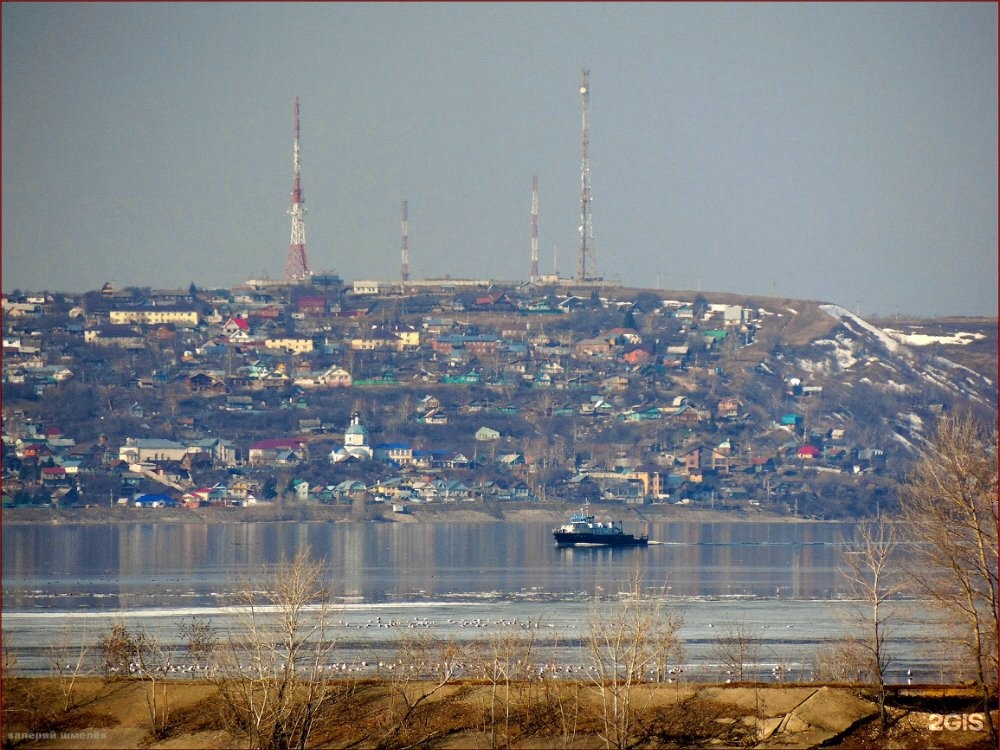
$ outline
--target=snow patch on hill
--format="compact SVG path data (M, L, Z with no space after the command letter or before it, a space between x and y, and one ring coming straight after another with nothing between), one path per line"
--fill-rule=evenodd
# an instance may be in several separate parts
M854 354L854 349L850 341L847 337L838 334L834 339L822 339L812 342L816 346L833 347L833 355L836 360L838 368L842 371L849 369L858 361Z
M884 332L901 343L911 346L925 346L934 344L955 345L966 345L985 338L984 334L976 332L958 332L948 335L935 335L916 333L907 333L894 329L886 328Z
M881 343L889 352L905 356L910 356L909 351L896 340L881 329L865 321L841 306L829 304L823 304L818 307L832 317L840 321L850 331L857 334L863 332L869 334Z

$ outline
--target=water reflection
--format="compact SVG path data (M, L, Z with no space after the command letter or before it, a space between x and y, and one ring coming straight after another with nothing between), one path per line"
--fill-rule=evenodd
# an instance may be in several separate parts
M3 601L4 609L61 608L116 608L212 604L218 595L308 546L315 558L328 562L333 590L341 596L375 602L448 597L527 596L534 592L565 596L592 595L597 588L609 595L627 589L638 574L645 586L683 597L752 597L806 599L829 599L840 587L836 549L850 535L850 525L810 523L681 523L650 523L650 538L660 542L641 549L556 549L548 523L388 523L377 524L269 523L9 526L2 527Z

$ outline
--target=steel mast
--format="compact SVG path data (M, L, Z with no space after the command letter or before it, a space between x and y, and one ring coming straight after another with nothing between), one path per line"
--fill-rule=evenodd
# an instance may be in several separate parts
M296 96L294 111L293 168L293 184L291 194L292 205L288 212L292 216L291 229L291 238L285 266L285 275L288 280L294 282L300 282L311 276L306 250L304 215L306 211L301 185L300 162L300 145L299 138L300 130L299 101Z
M589 70L583 69L580 90L582 105L582 153L581 176L580 241L577 275L577 282L583 282L596 275L596 261L594 251L594 237L592 219L592 203L589 148ZM591 263L590 274L587 267L588 259Z
M401 259L401 281L404 282L408 281L410 276L409 271L408 229L408 209L407 200L402 200L402 215L401 226L402 236Z
M531 252L530 281L533 285L539 281L538 261L538 177L533 175L532 180L531 222Z

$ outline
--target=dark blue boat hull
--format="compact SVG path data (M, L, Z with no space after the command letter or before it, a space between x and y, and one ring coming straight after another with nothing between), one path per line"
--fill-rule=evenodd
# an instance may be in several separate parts
M580 546L628 547L647 546L648 540L647 536L636 537L631 534L597 534L561 532L557 530L553 532L558 547Z

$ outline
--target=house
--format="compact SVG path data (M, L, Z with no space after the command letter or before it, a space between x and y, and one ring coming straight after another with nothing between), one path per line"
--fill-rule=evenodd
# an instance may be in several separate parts
M727 474L730 472L730 451L727 444L724 445L727 447L719 446L711 449L710 460L710 465L712 470L720 473Z
M796 428L800 427L803 421L803 417L795 413L787 413L780 418L780 425Z
M122 326L105 326L93 329L85 329L84 334L84 342L101 346L115 346L130 350L144 350L146 346L146 341L143 335L129 326Z
M522 501L532 500L532 495L530 487L522 481L514 484L507 489L507 494L511 500Z
M205 372L198 372L185 379L185 387L189 392L194 393L220 394L225 393L227 389L224 380Z
M324 387L328 388L345 387L350 387L352 384L352 376L347 370L339 366L333 365L326 370L318 374L299 377L294 379L294 384L302 388L313 388Z
M638 366L644 364L650 360L652 356L650 353L642 349L637 348L623 355L622 359L627 364L634 366Z
M602 381L600 388L602 392L608 393L623 392L627 390L629 386L628 378L622 375L612 375Z
M446 384L476 384L480 382L480 374L474 370L462 375L455 376L447 375L441 378L441 383Z
M430 425L443 425L448 424L448 417L446 413L439 409L433 409L415 418L418 423Z
M399 466L410 466L413 462L413 448L407 443L386 443L375 446L373 454L375 459L383 462L395 464Z
M822 452L817 446L807 444L798 448L796 452L796 457L805 460L814 460L821 456Z
M500 432L494 429L485 426L479 428L474 435L474 440L482 442L487 442L499 440L501 436Z
M119 459L128 463L133 464L149 462L180 461L185 457L189 450L186 445L170 440L160 439L126 438L126 444L119 449Z
M248 337L250 331L249 322L246 318L240 317L234 317L227 320L222 326L222 330L223 334L232 340L233 335L241 334Z
M684 457L685 470L690 474L699 474L706 470L727 474L730 470L730 462L729 451L717 447L709 449L701 446L689 450Z
M460 452L452 451L448 451L440 458L440 467L448 469L466 469L472 467L472 460Z
M61 484L66 482L67 478L67 473L65 468L61 466L53 467L41 467L41 479L44 484Z
M476 298L474 304L476 308L495 310L496 309L511 310L516 306L505 290L488 295L480 296Z
M79 474L84 462L82 458L57 457L56 460L57 465L62 467L67 475Z
M245 499L250 495L260 490L255 483L242 477L235 477L229 486L227 492L228 496L237 499Z
M249 447L248 456L248 463L252 466L267 466L296 464L308 460L308 452L307 443L301 438L278 438L255 442Z
M473 490L460 481L439 479L430 483L431 487L432 497L437 500L447 501L464 500L473 499Z
M694 425L701 422L704 416L699 410L687 405L685 405L672 415L672 419L675 423L683 425Z
M310 338L285 337L281 338L276 337L264 339L264 346L269 349L276 349L295 354L302 354L312 352L314 348L314 341Z
M322 420L316 416L312 418L303 418L298 420L298 431L301 433L310 434L322 432Z
M441 403L439 399L429 394L422 397L418 402L418 408L423 411L428 411L438 409L441 407Z
M249 396L241 396L231 395L226 397L224 409L227 411L253 411L254 407L253 397Z
M163 494L144 494L134 499L134 507L141 508L154 508L177 507L178 503L173 497Z
M722 397L719 401L716 407L716 419L733 419L737 418L742 407L742 402L738 399L734 397Z
M378 482L370 489L371 494L377 497L393 499L409 499L412 495L412 484L408 481L398 477Z
M363 499L367 497L368 493L368 488L363 482L356 480L345 480L334 487L333 495L335 499L343 502L350 502L356 499Z
M196 328L199 323L199 314L197 310L172 307L155 307L151 308L133 308L114 310L109 310L109 320L112 325L140 325L144 326L168 324L172 324L179 328Z
M297 304L297 310L304 315L315 316L322 316L326 314L327 310L327 302L325 298L321 296L303 296L298 299Z
M199 507L207 505L220 505L225 504L228 494L228 490L226 486L220 483L217 483L210 487L201 487L187 492L182 496L181 500L184 505L188 507Z
M357 387L370 386L387 386L398 385L399 382L393 372L389 371L385 371L379 377L367 378L353 380L352 385Z
M574 349L574 355L578 357L587 357L610 358L613 348L612 344L605 339L599 338L589 338L578 341Z
M615 327L605 333L604 336L609 342L615 345L626 345L624 344L638 345L642 343L642 338L636 330L631 328Z
M630 476L641 483L643 495L649 497L661 497L665 495L665 480L667 472L658 465L651 463L646 463L634 468Z

